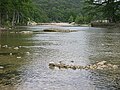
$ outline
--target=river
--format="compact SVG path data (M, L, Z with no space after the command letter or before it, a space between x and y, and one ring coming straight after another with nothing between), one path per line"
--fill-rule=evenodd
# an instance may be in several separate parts
M5 32L0 32L0 46L1 44L0 51L0 90L119 90L120 88L120 70L119 68L114 70L86 70L82 69L78 70L66 69L57 69L59 68L51 69L49 67L49 62L54 62L58 63L60 61L67 64L81 65L83 66L96 63L97 62L105 60L106 61L113 64L120 65L120 30L118 29L103 28L83 27L75 26L71 27L67 26L66 27L58 26L46 26L43 25L39 26L32 26L17 28L16 31L26 30L30 30L37 33L30 34L10 33L9 31ZM64 29L77 30L77 32L38 32L47 28L59 28Z

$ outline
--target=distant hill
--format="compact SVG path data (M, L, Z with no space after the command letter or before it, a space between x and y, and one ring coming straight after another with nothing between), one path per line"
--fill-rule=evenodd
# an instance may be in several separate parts
M46 21L55 22L53 21L58 22L67 22L71 15L72 16L74 20L78 14L79 15L81 13L81 9L83 6L83 1L85 0L33 0L33 1L44 14L45 15L47 16Z

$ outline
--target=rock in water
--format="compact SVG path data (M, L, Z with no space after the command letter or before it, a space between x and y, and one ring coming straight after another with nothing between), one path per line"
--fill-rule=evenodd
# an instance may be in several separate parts
M33 34L33 32L31 31L22 31L19 33L24 34Z
M16 47L13 49L17 50L20 48Z
M3 69L5 67L1 66L0 65L0 69Z
M49 67L53 69L53 68L58 67L59 69L64 68L65 69L69 69L69 68L74 70L79 69L92 70L106 70L113 69L117 69L120 67L118 65L106 64L106 61L102 61L92 65L83 66L77 65L67 65L63 63L62 62L61 60L59 63L50 62L49 65Z
M9 47L7 46L9 45L5 45L1 47L6 48Z
M10 57L12 54L13 53L10 53Z
M98 62L97 65L103 65L108 61L100 61L102 62Z
M49 62L49 66L51 67L55 67L55 63L53 62Z
M118 65L113 65L113 67L112 65L113 69L118 69Z
M42 30L45 32L75 32L75 30L68 30L55 28L49 28L47 29Z
M21 59L21 57L17 57L17 59Z
M30 52L26 52L27 55L30 55Z

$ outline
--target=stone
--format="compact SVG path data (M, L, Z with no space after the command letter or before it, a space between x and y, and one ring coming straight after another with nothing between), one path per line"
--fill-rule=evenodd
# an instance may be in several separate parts
M55 67L55 63L53 62L49 62L49 66L51 67Z
M27 55L30 55L30 52L26 52Z
M97 65L103 65L108 61L100 61L102 62L98 62Z
M0 65L0 69L3 69L5 67L1 66Z
M17 59L21 59L21 57L17 57Z
M5 45L1 47L6 48L9 47L7 46L9 45Z
M20 49L18 47L14 47L15 51L16 50Z
M102 61L92 65L83 66L77 65L67 65L63 63L61 62L63 61L59 61L59 63L50 62L49 65L51 67L58 67L60 70L61 68L68 69L69 68L74 70L79 69L92 70L98 70L96 69L100 70L104 70L105 68L105 70L110 69L116 69L120 67L118 65L106 64L106 61Z
M12 54L13 53L10 53L10 57Z
M118 65L113 65L113 67L112 65L113 69L118 69Z

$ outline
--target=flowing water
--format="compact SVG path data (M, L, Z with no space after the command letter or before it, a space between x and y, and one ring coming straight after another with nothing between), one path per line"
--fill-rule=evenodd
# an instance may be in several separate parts
M0 34L0 86L0 90L120 90L120 72L119 68L114 70L115 69L109 70L87 70L81 69L77 70L67 69L57 69L59 68L51 69L49 67L49 62L54 62L59 63L57 62L62 61L63 63L70 64L79 65L83 66L95 63L104 60L112 64L115 64L120 65L120 30L118 29L93 28L91 27L73 27L47 26L37 26L33 27L25 27L19 28L15 31L27 30L31 30L37 33L29 34L11 33L8 31L5 32L1 31ZM42 32L40 31L47 28L60 28L64 29L77 30L77 32ZM15 47L19 47L19 49L15 49ZM4 47L1 47L5 45L8 45ZM73 62L70 61L75 61Z

